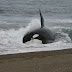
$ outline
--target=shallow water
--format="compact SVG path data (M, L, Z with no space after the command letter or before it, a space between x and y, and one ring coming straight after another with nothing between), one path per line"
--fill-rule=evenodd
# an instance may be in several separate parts
M0 0L0 54L8 54L17 53L26 52L43 51L58 50L72 48L72 0ZM40 28L40 24L39 9L41 9L44 19L45 26L52 30L55 35L56 38L54 43L48 44L41 44L41 41L35 40L33 40L24 44L22 43L22 39L26 32L39 28Z

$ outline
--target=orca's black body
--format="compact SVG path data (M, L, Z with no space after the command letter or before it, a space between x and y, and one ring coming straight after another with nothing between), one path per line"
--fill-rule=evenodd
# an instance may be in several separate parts
M52 43L53 42L55 38L54 35L51 30L50 30L44 26L44 21L43 17L41 13L41 10L40 12L41 24L41 28L37 29L27 33L23 38L23 43L24 43L31 40L35 34L38 34L38 36L33 39L36 39L41 40L43 44Z

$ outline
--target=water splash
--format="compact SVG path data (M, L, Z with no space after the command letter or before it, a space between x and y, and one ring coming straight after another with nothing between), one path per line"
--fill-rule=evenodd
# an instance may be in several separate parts
M4 30L0 30L0 54L5 54L18 53L27 52L40 51L44 51L57 50L71 48L72 46L71 38L69 34L70 32L71 30L72 32L72 29L64 27L58 27L60 26L56 27L50 27L52 28L49 27L51 30L55 32L56 38L54 43L48 44L42 44L41 41L35 40L31 40L31 41L24 44L22 43L22 39L23 37L26 33L35 29L37 29L41 27L40 25L40 21L37 19L32 19L28 26L24 28L22 27L16 30L14 29Z

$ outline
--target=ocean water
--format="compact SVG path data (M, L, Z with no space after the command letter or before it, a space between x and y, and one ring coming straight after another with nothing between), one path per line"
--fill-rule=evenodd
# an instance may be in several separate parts
M72 48L72 0L0 0L0 55L6 54L23 53L29 52L46 51L56 50L67 49ZM31 41L24 44L22 43L22 39L26 32L27 33L29 31L39 28L40 28L40 24L39 9L41 9L43 17L45 22L44 21L45 26L52 30L55 35L55 41L54 43L46 44L42 44L41 41L37 40L31 40Z

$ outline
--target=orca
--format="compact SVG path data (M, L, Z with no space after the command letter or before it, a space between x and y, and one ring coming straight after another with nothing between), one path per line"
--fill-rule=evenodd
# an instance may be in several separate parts
M30 41L32 39L37 39L42 41L42 44L52 43L55 39L55 37L52 31L44 26L44 19L42 15L41 10L39 10L40 14L41 27L41 28L34 30L25 34L25 36L23 38L23 43Z

